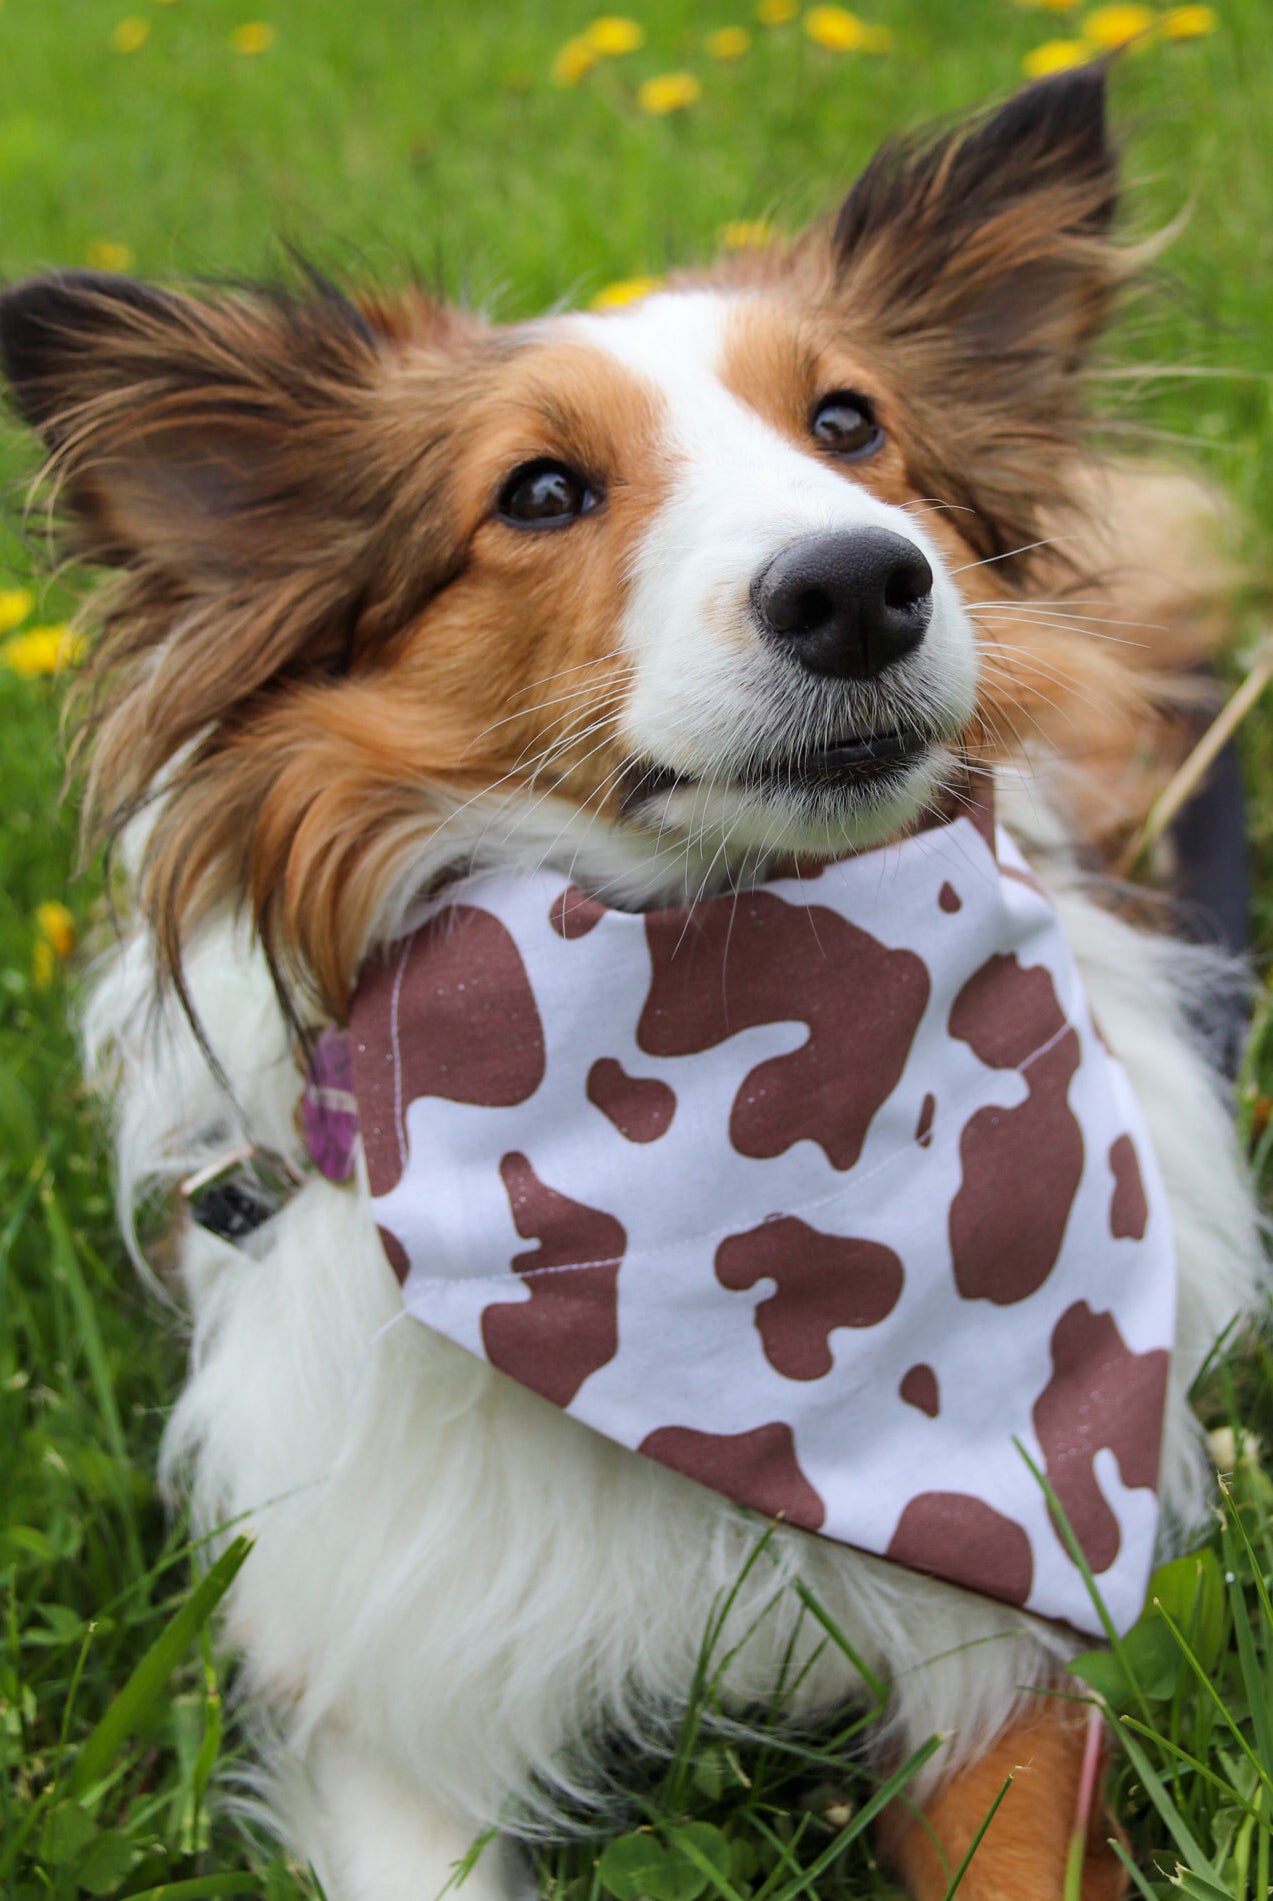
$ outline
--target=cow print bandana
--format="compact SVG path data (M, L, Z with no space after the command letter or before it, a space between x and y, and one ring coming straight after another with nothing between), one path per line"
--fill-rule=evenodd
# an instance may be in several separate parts
M409 1313L597 1431L758 1511L1091 1633L1102 1626L1027 1458L1047 1477L1121 1630L1141 1607L1157 1527L1156 1483L1174 1311L1174 1262L1164 1196L1136 1101L1090 1012L1057 916L1008 836L977 809L892 846L708 902L636 915L606 907L554 873L480 875L447 887L360 980L349 1033L354 1089L375 1216Z

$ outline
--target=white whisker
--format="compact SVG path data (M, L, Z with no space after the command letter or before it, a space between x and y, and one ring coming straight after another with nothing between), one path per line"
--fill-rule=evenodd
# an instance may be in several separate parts
M1035 541L974 562L967 563L948 571L952 577L969 571L998 563L1037 549L1061 544L1076 537L1045 537Z

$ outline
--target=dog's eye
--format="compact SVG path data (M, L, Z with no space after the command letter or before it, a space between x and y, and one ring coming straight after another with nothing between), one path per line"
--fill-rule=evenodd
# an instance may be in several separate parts
M498 511L503 519L514 525L533 528L561 526L594 508L599 498L583 476L563 463L542 459L519 466L506 480L499 496Z
M876 420L870 399L851 391L838 391L820 400L812 412L810 427L814 438L832 454L842 458L859 459L875 453L883 443L885 433Z

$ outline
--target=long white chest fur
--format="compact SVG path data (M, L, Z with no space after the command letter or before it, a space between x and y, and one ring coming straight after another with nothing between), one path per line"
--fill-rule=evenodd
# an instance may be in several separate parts
M200 1530L247 1520L257 1542L230 1603L230 1633L270 1720L273 1804L336 1896L433 1893L471 1836L517 1801L544 1803L531 1779L586 1783L586 1759L568 1748L604 1730L640 1735L682 1697L716 1596L736 1582L757 1539L757 1521L717 1494L612 1443L407 1317L366 1197L313 1177L276 1220L268 1254L255 1260L195 1228L184 1234L180 1272L193 1323L191 1375L165 1437L167 1483L189 1497ZM1179 1291L1160 1484L1167 1537L1197 1521L1206 1469L1185 1394L1216 1334L1252 1302L1262 1271L1256 1223L1221 1092L1181 1013L1210 970L1198 953L1136 931L1089 900L1061 864L1046 875L1094 1012L1126 1067L1158 1159L1175 1235ZM740 1701L766 1697L794 1635L797 1652L814 1648L788 1580L805 1579L864 1659L893 1683L887 1742L909 1747L936 1730L951 1736L935 1766L973 1755L1080 1640L1004 1606L784 1527L738 1594L734 1631L753 1630L729 1670L728 1691ZM90 1056L115 1092L123 1194L188 1173L234 1126L230 1110L179 1019L155 1029L149 1012L150 948L139 936L105 966L88 1014ZM296 1075L263 964L229 924L206 932L187 966L197 1007L258 1137L293 1154ZM830 1705L856 1688L844 1659L828 1648L801 1685L802 1706ZM507 1873L489 1858L478 1883L499 1891Z

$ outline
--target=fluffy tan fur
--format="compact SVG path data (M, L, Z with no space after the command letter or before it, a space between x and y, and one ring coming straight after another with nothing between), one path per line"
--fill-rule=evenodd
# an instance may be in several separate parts
M1006 1784L1007 1788L958 1891L972 1901L1037 1901L1063 1895L1070 1836L1075 1824L1084 1742L1083 1714L1068 1703L1043 1701L1031 1718L1007 1730L990 1750L953 1778L926 1808L922 1822L899 1811L886 1820L884 1843L903 1875L915 1901L941 1901ZM1125 1870L1108 1844L1120 1831L1104 1804L1098 1800L1088 1822L1079 1901L1119 1901L1127 1886Z

